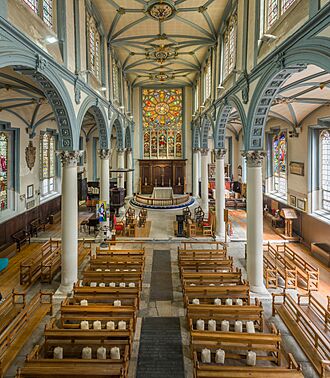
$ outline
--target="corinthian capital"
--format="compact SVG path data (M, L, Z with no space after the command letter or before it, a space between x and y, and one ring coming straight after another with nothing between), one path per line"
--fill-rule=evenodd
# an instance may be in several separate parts
M252 167L261 167L262 165L263 159L266 155L267 154L263 151L255 151L251 150L253 151L246 151L242 152L242 156L246 158L247 166Z
M82 156L82 155L84 151L74 150L76 151L56 151L57 157L58 155L60 159L63 167L73 167L77 166L77 163L80 156Z
M216 149L215 152L216 159L224 159L227 151L226 149Z
M207 156L209 151L209 149L207 148L201 148L200 151L201 151L201 155L203 156Z
M99 155L100 159L109 159L110 155L110 150L108 149L100 149L99 151Z

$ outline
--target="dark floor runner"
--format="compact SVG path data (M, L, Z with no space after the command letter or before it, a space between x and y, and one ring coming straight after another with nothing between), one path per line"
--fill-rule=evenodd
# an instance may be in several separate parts
M137 371L136 378L184 378L184 369L182 343L179 318L167 317L149 317L143 319L141 332Z
M153 255L153 260L151 278L150 301L156 301L173 300L173 292L171 270L171 256L169 250L154 250Z

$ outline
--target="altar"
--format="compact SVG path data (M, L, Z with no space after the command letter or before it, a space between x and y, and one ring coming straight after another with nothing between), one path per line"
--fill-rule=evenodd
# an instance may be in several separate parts
M172 187L154 187L153 190L152 194L152 198L159 199L172 199L173 197L173 191Z

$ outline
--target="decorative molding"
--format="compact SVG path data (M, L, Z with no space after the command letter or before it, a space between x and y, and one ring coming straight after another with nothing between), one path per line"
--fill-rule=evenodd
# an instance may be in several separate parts
M82 155L84 151L80 151L78 150L76 151L56 151L57 156L60 158L61 162L63 167L76 167L79 159Z
M131 147L127 147L126 149L127 153L132 153L132 148Z
M193 149L193 153L198 153L200 150L200 148L198 147L194 147Z
M200 151L201 151L201 155L203 156L207 156L209 152L209 149L207 148L201 148Z
M215 152L216 159L224 159L227 151L226 149L216 149Z
M257 151L251 150L253 151L246 151L242 152L242 156L246 158L247 166L250 167L261 167L263 162L263 158L266 156L266 152L262 151Z
M30 140L28 145L25 149L25 155L26 163L30 171L31 171L34 166L36 158L36 147L33 146L33 142Z
M125 152L125 148L117 148L117 154L123 154Z
M100 159L109 159L111 154L109 149L100 149L99 151L99 155Z
M48 62L46 58L45 58L39 54L37 54L36 61L36 71L38 72L40 72L44 71L47 66Z
M75 102L78 106L79 105L81 101L81 90L78 80L78 76L75 80L74 84L74 88Z

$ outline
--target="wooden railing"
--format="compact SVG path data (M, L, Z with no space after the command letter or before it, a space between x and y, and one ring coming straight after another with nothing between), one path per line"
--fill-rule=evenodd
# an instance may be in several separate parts
M135 201L138 203L147 205L156 206L170 206L184 204L182 203L188 202L189 198L190 198L189 194L182 196L174 198L162 199L153 198L142 196L137 194L135 197Z

